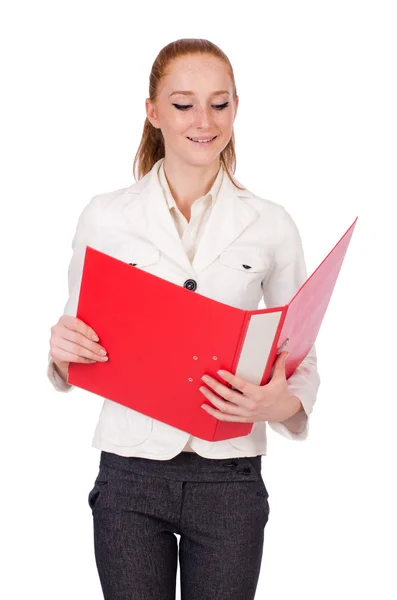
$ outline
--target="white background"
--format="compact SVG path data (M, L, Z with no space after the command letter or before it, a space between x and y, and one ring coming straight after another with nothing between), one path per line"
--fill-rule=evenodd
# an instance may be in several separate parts
M37 0L33 2L9 2L0 15L2 68L1 119L1 405L1 544L3 553L0 596L9 600L26 598L95 600L102 598L94 557L92 519L87 497L97 474L100 452L90 446L102 399L77 389L68 395L55 392L46 377L50 329L62 313L67 297L67 269L71 254L71 242L79 214L93 195L133 184L132 164L142 133L150 69L159 50L180 37L205 37L221 47L233 64L240 104L235 126L237 153L237 179L258 195L285 205L301 231L309 275L358 216L359 220L317 341L321 387L311 420L309 438L303 443L291 442L268 429L268 455L263 458L263 476L270 494L271 515L267 527L257 598L321 600L363 598L395 599L396 527L396 453L395 318L396 237L395 230L397 124L395 2L378 1L174 2L155 3Z

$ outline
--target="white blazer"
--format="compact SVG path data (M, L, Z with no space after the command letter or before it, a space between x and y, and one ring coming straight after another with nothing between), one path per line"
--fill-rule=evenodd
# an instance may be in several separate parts
M306 279L307 275L300 235L292 218L282 206L272 201L260 198L248 190L237 190L225 172L220 190L192 263L188 260L159 183L157 170L164 159L160 159L142 179L128 187L94 196L80 215L72 244L73 252L68 272L69 296L63 314L76 315L85 249L87 245L179 285L183 285L187 278L197 281L196 292L241 309L256 309L262 297L266 307L282 305L288 302ZM92 441L92 447L125 456L136 456L167 461L182 451L188 441L195 452L206 458L223 458L265 455L267 446L266 429L267 425L280 434L292 440L305 440L308 434L309 416L313 408L320 383L317 367L316 349L314 345L308 355L288 381L289 393L299 397L305 409L294 417L294 430L302 432L293 434L284 424L273 422L255 422L250 435L214 442L206 441L105 398L101 410ZM57 391L68 391L75 387L66 383L56 372L49 356L48 376ZM248 264L252 267L248 271L242 264Z

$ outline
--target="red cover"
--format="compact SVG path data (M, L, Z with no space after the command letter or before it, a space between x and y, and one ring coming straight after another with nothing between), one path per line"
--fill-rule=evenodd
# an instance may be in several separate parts
M101 344L106 348L110 360L93 364L69 363L68 382L209 441L228 439L249 434L253 423L233 423L220 421L202 409L201 404L208 401L198 389L204 383L200 378L205 373L225 383L216 373L222 368L263 386L269 380L276 356L285 342L289 355L286 364L286 373L288 378L305 357L314 343L328 304L356 223L357 218L334 248L286 306L250 311L238 309L186 289L87 246L76 316L92 327L99 335Z

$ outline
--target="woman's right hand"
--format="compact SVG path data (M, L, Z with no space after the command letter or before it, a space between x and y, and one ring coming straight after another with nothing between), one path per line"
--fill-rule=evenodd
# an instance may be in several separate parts
M106 350L98 343L99 338L94 330L77 317L67 315L63 315L55 325L51 327L50 348L51 348L50 355L58 370L66 381L68 367L70 362L83 363L94 363L98 361L106 362L108 359Z

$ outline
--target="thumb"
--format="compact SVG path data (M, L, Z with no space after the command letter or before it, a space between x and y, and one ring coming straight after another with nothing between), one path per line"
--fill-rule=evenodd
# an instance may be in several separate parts
M274 366L274 370L277 374L284 375L285 373L285 363L287 358L289 354L289 352L285 351L283 351L277 358L276 362Z

